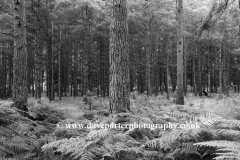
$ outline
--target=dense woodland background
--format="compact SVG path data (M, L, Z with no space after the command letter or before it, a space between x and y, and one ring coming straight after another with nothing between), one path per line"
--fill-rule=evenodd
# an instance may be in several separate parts
M181 160L240 159L240 123L239 119L240 103L239 95L240 89L240 59L239 55L240 25L240 1L236 0L129 0L16 0L0 0L0 7L0 159L35 160L69 160L73 159L88 160L155 160L159 159L168 160ZM66 128L65 124L82 124L86 125L90 123L102 124L119 123L123 124L134 123L161 124L175 123L179 125L187 122L198 123L200 128L155 129L143 128L120 129L116 128L109 129L93 128ZM208 93L203 97L203 91Z
M108 96L109 92L109 39L110 11L110 2L106 1L85 0L77 1L53 1L34 0L26 2L27 34L27 71L28 93L36 97L41 97L41 93L45 92L50 100L54 100L56 96L60 97L67 96L82 96L86 94L87 90L91 91L95 88L97 95ZM190 90L194 91L196 95L201 93L203 89L209 92L217 92L221 81L223 92L227 94L230 84L238 93L239 89L239 59L238 61L239 35L238 15L239 7L237 2L231 2L225 12L219 14L216 9L212 11L213 17L204 27L208 30L201 36L200 40L196 40L196 35L210 13L212 1L184 1L183 24L184 28L183 32L184 40L184 92L187 93L187 86L192 87ZM151 90L147 93L156 95L169 89L175 91L177 85L176 26L176 1L156 1L147 2L143 1L132 1L128 2L128 17L127 21L129 29L128 40L129 52L130 88L132 92L134 87L141 93L148 90L146 86L147 78L150 79ZM1 89L0 98L6 98L12 95L11 91L13 80L13 37L10 36L13 31L13 25L12 8L8 1L1 1L1 43ZM146 76L147 74L148 65L150 68L150 76ZM146 55L150 55L147 62ZM225 5L221 3L220 1L218 5Z

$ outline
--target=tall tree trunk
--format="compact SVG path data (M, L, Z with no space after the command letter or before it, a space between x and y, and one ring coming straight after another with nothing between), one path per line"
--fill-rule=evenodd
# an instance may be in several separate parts
M74 60L73 58L74 64L73 63L74 67L74 76L73 80L74 88L74 97L78 96L78 81L77 83L78 75L78 61L79 63L78 57L79 57L76 50L73 50L74 54L73 52ZM73 43L76 45L78 44Z
M52 86L51 88L52 80L52 47L51 49L52 45L51 46L52 42L52 37L51 37L49 28L51 28L51 26L49 26L49 20L47 17L46 21L47 29L47 36L48 40L47 47L47 67L46 71L47 75L46 73L47 85L47 95L50 101L52 101ZM49 1L46 1L46 6L49 6L47 7L50 8ZM49 13L50 13L50 9L49 9Z
M226 65L225 63L226 69L226 76L225 74L226 80L226 96L229 97L230 96L229 93L229 86L231 86L230 82L230 78L229 74L230 68L229 64L230 56L228 51L227 50L226 57Z
M51 67L52 73L51 71L52 76L51 74L52 78L51 79L52 81L51 84L52 82L51 87L52 87L51 90L51 94L52 96L51 97L53 102L55 99L55 75L54 77L55 70L54 72L55 66L55 59L54 48L53 41L54 37L53 39L54 34L53 36L54 32L54 28L53 15L52 16L51 24L52 22L51 31L52 29L51 34L52 37L51 42L51 48L52 58L51 56L52 60L51 58L52 62L51 61L52 65L52 69ZM52 13L53 14L53 10Z
M216 66L216 59L218 58L215 58L213 61L212 74L212 80L213 78L212 83L212 91L210 92L216 92L216 83L217 85L216 76L215 70ZM217 56L217 55L214 51L214 57L218 57Z
M200 47L201 47L199 43L198 42L197 49L197 53L195 54L197 54L198 68L197 70L199 71L197 71L198 75L197 86L197 90L198 96L202 96L202 67L201 58Z
M183 105L184 105L184 100L183 83L183 24L182 20L183 4L183 0L178 0L177 15L177 88L177 95L176 104Z
M222 99L223 98L222 89L222 65L223 67L222 62L222 45L220 41L219 52L219 99Z
M13 57L12 48L12 44L10 43L8 43L7 51L8 53L7 57L8 67L8 74L7 72L8 76L7 85L8 85L7 92L7 97L11 97L12 95L12 83L13 73L12 75L13 71L12 73L13 69Z
M210 51L210 44L209 35L208 38L208 46L207 61L207 92L210 92L211 88L211 72L210 67L211 69L210 60L210 54L211 56Z
M25 0L14 0L14 48L13 69L13 99L15 102L19 102L26 105L27 101L28 94L27 83L27 57L26 36L26 23L25 4Z
M89 55L91 51L90 44L90 29L89 18L88 14L89 10L88 4L86 4L85 11L85 16L86 22L88 25L87 29L86 27L85 38L85 45L87 49L87 50L84 55L84 75L83 80L84 86L83 90L84 88L84 94L85 94L88 92L86 91L90 89L89 83L90 85L89 76Z
M226 50L225 41L223 41L222 52L222 70L223 74L222 72L223 78L223 91L224 95L226 95L227 85L227 80L226 65Z
M193 75L193 89L196 97L197 95L197 91L196 78L196 53L192 53L194 54L193 57L193 67L192 71Z
M0 55L0 99L5 99L6 97L6 92L7 94L6 90L7 88L6 89L7 81L7 58L6 54L7 56L6 50L5 52L3 48L6 48L4 47L5 45L3 42L1 43L3 47L1 48Z
M41 71L42 73L41 68L41 60L40 43L40 16L39 18L40 10L39 12L40 6L40 0L38 0L37 11L38 15L37 16L36 35L35 40L35 55L36 53L35 58L35 86L36 92L35 97L37 98L41 98L41 76L42 78Z
M35 46L35 90L36 92L35 97L37 98L41 98L41 68L40 64L41 66L40 51L39 32L38 27L36 27L36 31Z
M62 66L61 60L62 62L61 55L61 47L62 37L61 28L60 26L59 35L59 56L58 54L59 58L58 56L59 62L59 66L58 73L59 71L58 78L58 85L59 99L60 101L62 98L62 84L61 79L62 81L61 75L62 77L61 71L62 73L61 68L61 64Z
M184 52L183 54L184 60L184 79L183 77L184 81L183 80L184 84L184 94L186 97L187 93L187 41L185 36L184 39L184 45L183 43L184 47L183 45L184 49L183 53Z
M169 87L169 80L170 82L169 77L170 77L169 72L169 55L168 51L169 53L168 49L169 51L168 45L169 47L169 43L167 43L166 48L166 89L167 97L166 97L168 101L170 99L169 94L169 90L168 85Z
M6 98L6 93L7 93L6 89L8 88L6 88L7 82L7 52L4 52L3 57L3 97Z
M101 97L103 97L104 83L103 68L103 44L101 34L102 36L102 32L100 29L99 33L100 37L99 38L99 61L100 65L99 70L100 70L99 73L99 82L100 80L99 84L99 88Z
M164 66L160 67L162 68L160 73L161 75L160 79L161 77L161 88L160 86L161 91L161 95L163 95L164 89L164 68L163 70Z
M112 19L110 27L110 84L109 88L110 102L110 110L116 112L116 113L125 112L126 110L130 110L130 93L129 88L130 90L129 69L129 64L128 41L128 36L127 17L127 13L126 0L113 0L112 3Z
M0 54L0 99L3 99L4 98L3 89L4 84L2 83L4 83L3 80L3 73L4 71L3 72L4 68L3 70L4 66L3 64L4 62L4 57L3 59L4 55L3 57L4 53L4 50L3 52L2 48L0 48L1 49ZM1 43L2 45L4 44L2 43Z
M145 72L146 76L146 80L145 78L146 86L147 94L149 97L152 93L151 82L151 60L150 45L150 29L148 25L146 25L146 48L145 46L146 52L146 74Z

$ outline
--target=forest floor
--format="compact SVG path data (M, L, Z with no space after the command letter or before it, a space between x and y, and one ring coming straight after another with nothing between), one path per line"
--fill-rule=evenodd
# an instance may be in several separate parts
M121 114L114 117L109 114L109 98L94 98L91 108L83 103L83 97L65 97L61 100L57 100L53 102L49 102L48 98L41 98L41 104L37 103L37 99L33 98L28 98L28 105L30 118L26 118L24 114L16 109L9 107L13 102L9 100L0 101L0 123L4 123L11 125L17 121L18 125L16 129L19 133L23 134L26 141L31 137L31 140L35 142L34 146L37 150L32 151L37 158L47 156L40 152L42 146L48 142L53 142L44 147L46 149L56 146L54 142L58 143L60 152L75 153L74 148L69 148L69 150L65 150L64 147L70 143L77 146L79 145L83 148L89 147L88 144L84 144L86 137L96 138L97 137L104 139L106 144L110 143L108 150L100 151L102 157L104 152L115 153L129 147L129 136L133 138L131 142L131 147L133 150L128 152L142 152L146 158L150 153L140 146L148 145L150 141L153 151L156 146L154 146L156 140L160 137L173 143L172 140L176 141L180 135L174 135L183 133L188 135L188 132L192 134L191 130L182 131L174 130L166 131L161 129L146 130L148 129L117 130L121 137L119 141L111 140L111 136L116 134L111 133L111 129L106 131L99 128L75 128L59 127L59 124L63 125L70 124L81 124L86 125L91 123L100 124L120 123L125 119L127 123L148 124L169 124L167 123L182 124L191 121L198 122L199 119L201 124L213 126L213 124L217 118L240 120L240 94L234 93L230 93L230 97L225 97L220 100L217 95L212 95L211 98L205 97L197 97L190 93L185 98L185 106L175 105L175 98L166 99L166 95L162 95L149 97L145 95L135 95L135 99L131 94L131 112ZM197 131L205 134L206 130L204 128ZM234 121L227 125L227 126L239 124ZM127 158L123 156L125 160L131 160L137 158ZM8 122L5 117L14 120ZM170 132L171 134L172 139L169 139ZM160 154L157 152L150 152L156 154ZM226 126L217 127L218 129ZM164 138L163 134L166 134L165 139ZM55 157L56 159L60 159L59 157ZM90 139L90 142L95 142ZM119 144L121 147L119 150Z
M44 102L43 105L63 113L63 118L65 122L77 123L86 120L86 119L92 122L97 119L100 121L104 121L103 113L109 113L109 98L103 98L94 100L90 110L88 106L83 103L83 97L63 97L61 101L57 100L49 103L48 101ZM221 101L218 97L218 95L214 95L212 98L204 97L197 97L190 93L185 98L185 106L204 114L212 114L210 115L216 117L220 116L226 118L236 118L238 119L237 115L236 110L238 110L240 105L240 94L235 93L231 93L229 97L224 97ZM174 98L170 98L170 100L166 100L166 95L160 95L156 97L148 97L144 95L136 95L136 98L134 99L131 98L131 113L136 116L141 116L145 118L152 120L152 116L157 116L161 115L161 111L167 111L171 112L175 110L176 106L174 102ZM35 106L33 104L37 100L33 98L29 98L30 105L30 111L33 110ZM149 120L145 121L150 122Z
M36 103L37 99L33 98L29 98L28 101L29 112L34 114L40 111L42 113L50 109L49 115L53 116L51 120L57 117L56 122L73 123L79 123L83 122L86 123L98 121L98 122L111 121L109 114L109 99L107 98L95 99L92 104L90 110L88 106L83 103L83 97L63 97L62 100L57 100L53 102L50 102L44 97L41 104ZM234 93L230 93L230 97L225 97L221 100L219 100L218 95L214 95L212 98L204 97L198 97L194 96L190 92L185 99L185 105L180 107L181 108L187 107L187 110L191 110L187 114L191 114L195 112L205 114L211 115L211 117L215 117L232 118L239 119L238 114L240 106L240 94ZM148 97L144 95L136 95L135 99L131 98L131 113L135 118L130 121L133 122L137 121L136 123L144 122L151 123L157 122L155 117L163 116L162 112L173 112L177 110L180 111L179 106L175 105L174 98L166 99L166 95L160 95L156 97ZM11 100L7 101L0 101L0 106L8 106L13 103ZM56 111L56 116L54 116L54 111ZM165 118L167 117L164 113ZM45 119L41 117L40 119ZM53 113L53 115L50 114ZM61 116L58 115L61 114Z

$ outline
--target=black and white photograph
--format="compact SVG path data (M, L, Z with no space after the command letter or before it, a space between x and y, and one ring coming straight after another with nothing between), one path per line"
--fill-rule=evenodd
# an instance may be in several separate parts
M240 0L0 0L0 160L240 160Z

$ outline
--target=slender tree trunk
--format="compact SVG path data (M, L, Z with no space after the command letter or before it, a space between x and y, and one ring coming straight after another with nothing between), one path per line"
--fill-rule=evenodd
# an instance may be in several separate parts
M35 48L35 90L36 92L35 97L37 98L41 98L41 66L40 66L41 64L40 53L41 55L40 51L39 32L38 25L36 28Z
M196 77L196 53L192 53L194 54L193 57L193 70L192 68L193 76L193 89L196 97L197 95L197 90Z
M229 64L230 56L228 51L226 54L226 76L225 74L226 78L226 96L229 97L230 96L229 93L229 86L231 86L230 81L230 79L229 72L230 68Z
M4 50L3 52L2 48L0 48L2 51L0 51L0 99L3 99L4 98L3 91L3 66L4 68L3 63L3 58ZM4 44L2 43L1 43L2 45Z
M211 70L210 59L210 54L211 56L210 51L210 41L208 36L208 46L207 61L207 92L210 92L211 88L210 90L211 86L211 71L210 68Z
M55 70L54 72L55 66L55 56L54 51L53 38L54 40L53 35L54 37L53 33L54 35L54 29L53 16L51 22L52 23L51 30L52 30L51 33L52 34L51 37L52 35L51 46L52 60L51 64L52 62L52 69L51 67L52 73L51 72L52 79L51 77L52 82L50 83L52 83L51 88L52 86L51 93L52 101L56 100L55 99L55 75L54 77Z
M90 85L89 76L89 55L91 51L90 44L90 24L88 24L88 26L86 30L85 37L85 45L87 49L87 52L85 52L84 57L85 61L84 59L84 82L83 80L84 86L84 94L85 94L88 92L86 91L90 89L89 83ZM86 5L85 12L85 19L87 19L89 20L89 16L88 15L89 9L88 5ZM87 20L86 21L86 23L90 23Z
M37 98L41 98L41 76L42 78L41 71L42 73L41 68L41 60L40 43L40 16L39 18L40 10L39 12L40 6L40 0L38 0L37 11L38 14L37 17L36 33L35 46L36 49L35 50L36 57L34 58L36 58L35 63L36 61L35 66L35 84L36 92L35 97Z
M225 43L223 40L222 49L222 69L223 83L223 94L226 95L227 81L226 66L226 55L225 51L226 45L225 47Z
M52 82L52 56L51 45L52 47L51 43L52 45L52 38L50 34L49 28L51 28L51 26L49 26L49 20L47 17L46 21L47 29L47 36L48 40L47 47L47 69L46 73L47 72L46 76L47 82L47 94L50 101L52 101L52 86L51 88L52 84L51 86ZM46 6L50 7L49 6L49 1L46 1ZM50 14L50 9L49 12Z
M146 25L146 48L145 46L146 50L146 74L145 72L146 76L146 81L145 79L146 83L147 94L149 97L152 93L151 80L151 60L150 45L150 29L148 25Z
M0 55L0 99L5 99L6 97L6 93L7 93L6 91L7 87L6 89L7 81L7 58L6 53L7 55L6 51L4 51L1 47L0 50L1 48ZM6 45L2 42L2 44L1 42L2 46Z
M169 73L169 55L168 51L169 53L168 49L168 45L169 45L167 42L166 49L166 89L167 97L166 97L168 101L170 99L169 94L169 87L168 89L169 83L169 76L170 78Z
M7 92L7 52L4 52L3 57L3 92L4 98L8 97L6 96Z
M13 71L12 73L13 69L13 54L15 53L12 53L12 45L13 47L12 43L9 43L8 46L9 46L8 49L8 54L9 52L8 57L8 68L9 66L8 75L9 75L8 78L8 91L7 96L11 97L12 95L12 89L13 75Z
M202 68L201 57L200 48L200 44L198 44L197 47L197 51L196 55L197 53L198 68L198 73L197 71L198 75L197 88L198 96L202 96Z
M62 97L62 86L61 79L62 81L61 75L62 77L61 71L62 73L61 68L61 59L62 61L61 56L61 46L62 36L61 29L60 27L59 34L59 56L58 54L59 58L58 56L59 62L59 68L58 73L59 71L58 78L58 86L59 98L61 101Z
M212 80L213 78L212 82L211 87L212 85L211 90L211 92L214 92L215 91L214 87L215 89L215 85L217 82L215 77L216 77L215 71L216 63L216 58L213 60L212 73ZM216 54L214 51L214 57L216 57Z
M223 67L222 62L222 45L220 41L219 52L219 99L222 99L223 98L222 89L222 65Z
M177 95L176 104L183 105L184 105L184 100L183 83L183 24L182 20L183 4L183 0L178 0L177 17L177 88Z
M187 41L185 36L184 38L184 47L183 45L184 49L184 54L183 52L184 60L184 94L186 97L187 93Z
M100 57L99 61L100 65L99 70L100 68L100 73L99 73L100 75L99 80L100 78L100 83L99 87L101 98L103 95L104 85L103 66L103 47L102 36L101 38L102 34L102 32L100 29L99 34L100 34L99 43L99 55L100 53L99 57Z
M130 90L129 69L129 64L128 41L128 34L127 19L127 15L126 0L113 0L112 7L112 19L110 27L110 84L109 88L110 102L110 110L116 112L116 113L125 112L126 110L130 110L130 95L129 88Z
M78 81L77 83L78 75L78 64L79 60L78 59L78 55L76 51L75 49L73 55L74 53L74 60L73 58L74 62L74 77L73 81L74 87L74 97L78 96ZM75 42L74 44L76 45Z
M26 23L25 4L25 0L14 0L14 48L13 69L13 99L15 102L19 102L25 105L27 104L28 91L27 86L27 57L26 36Z
M7 54L5 50L4 52L3 48L1 52L0 50L0 75L1 73L0 78L0 98L5 99L6 97L6 93L7 77L7 58L6 54ZM2 45L4 46L5 45L2 41Z

